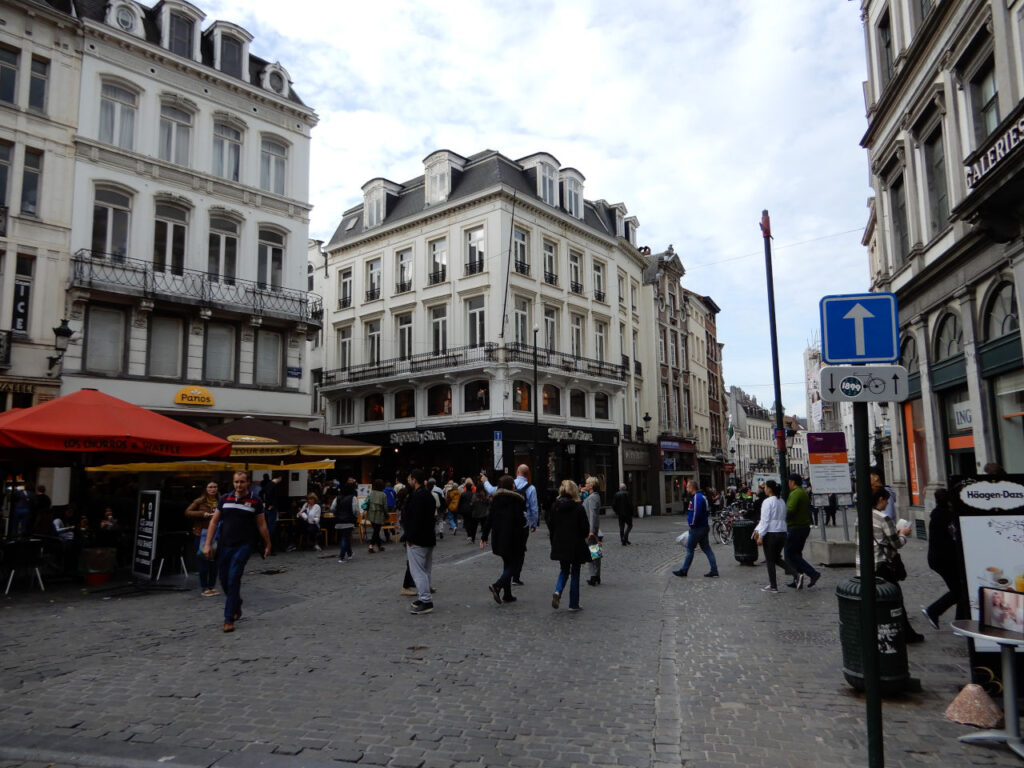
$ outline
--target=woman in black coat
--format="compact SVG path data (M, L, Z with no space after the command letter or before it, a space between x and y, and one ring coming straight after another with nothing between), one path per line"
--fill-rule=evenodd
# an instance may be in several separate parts
M512 602L516 600L511 591L512 577L517 573L525 556L527 528L525 513L525 497L514 490L514 479L509 475L503 475L498 482L498 488L490 499L490 545L493 553L501 557L503 562L503 570L498 580L488 587L493 598L498 604Z
M936 505L931 514L929 524L927 561L930 568L942 577L947 586L947 591L928 607L921 610L933 628L939 629L938 621L943 613L952 606L956 605L955 618L960 619L970 619L970 611L967 593L960 576L960 545L957 518L950 501L949 492L945 489L938 489L935 494Z
M590 561L590 553L587 543L587 539L590 532L590 523L586 513L579 499L579 489L575 482L564 479L559 488L559 495L546 518L551 545L551 559L560 562L560 571L552 598L552 607L557 610L567 579L570 585L570 611L582 610L579 601L580 571L582 564Z

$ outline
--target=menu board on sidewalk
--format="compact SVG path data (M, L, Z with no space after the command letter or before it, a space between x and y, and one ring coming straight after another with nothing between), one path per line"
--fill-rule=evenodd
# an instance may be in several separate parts
M160 491L140 491L137 508L132 574L152 580L158 533L158 524L160 500Z

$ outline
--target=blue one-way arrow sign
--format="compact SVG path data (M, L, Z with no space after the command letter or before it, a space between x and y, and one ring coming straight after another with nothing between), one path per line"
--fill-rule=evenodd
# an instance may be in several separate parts
M822 334L822 358L825 363L834 364L895 362L900 356L897 299L893 293L869 293L862 294L825 296L820 303Z

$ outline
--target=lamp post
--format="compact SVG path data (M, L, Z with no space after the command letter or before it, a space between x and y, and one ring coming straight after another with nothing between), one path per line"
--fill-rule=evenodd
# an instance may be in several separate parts
M535 480L540 480L542 460L541 453L539 431L539 415L538 411L540 395L538 387L538 349L537 344L539 328L536 323L533 327L533 348L532 353L533 361L533 428L534 460L536 465L535 476ZM542 485L541 488L547 487Z
M63 318L58 326L52 329L55 337L54 343L55 355L48 356L49 368L51 370L57 366L62 360L65 353L69 346L70 341L74 331L69 327L67 318Z
M646 439L648 435L649 425L652 419L649 412L645 412L644 416L642 418L644 425L644 430L642 439Z

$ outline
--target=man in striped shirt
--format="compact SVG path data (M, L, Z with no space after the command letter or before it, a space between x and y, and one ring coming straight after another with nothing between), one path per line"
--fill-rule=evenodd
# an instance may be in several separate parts
M233 482L234 490L221 497L210 523L203 553L208 559L212 554L212 544L216 534L218 545L217 560L220 579L225 595L223 632L234 632L235 622L242 616L240 591L241 579L258 532L265 546L264 557L271 554L271 542L262 503L251 490L248 471L239 470L234 473Z

